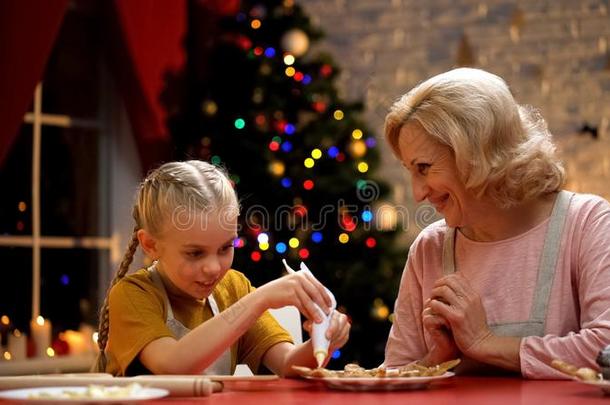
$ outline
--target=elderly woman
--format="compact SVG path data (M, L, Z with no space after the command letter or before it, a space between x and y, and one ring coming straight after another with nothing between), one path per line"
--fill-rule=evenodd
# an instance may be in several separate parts
M563 191L564 171L554 152L554 146L544 120L532 110L516 104L505 82L499 77L481 70L462 68L443 73L420 84L397 101L386 118L385 131L388 142L411 176L413 196L417 202L428 201L445 218L426 227L411 246L395 307L395 319L387 342L385 366L396 366L416 361L428 366L460 356L463 361L457 372L516 372L528 378L557 378L563 376L548 365L555 358L580 366L594 367L597 352L610 342L610 204L600 197Z

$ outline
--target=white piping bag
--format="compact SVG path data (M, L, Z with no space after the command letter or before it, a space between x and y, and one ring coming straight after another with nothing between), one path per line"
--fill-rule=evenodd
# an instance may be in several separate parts
M326 315L317 304L313 304L317 307L323 321L319 323L313 322L311 335L313 350L313 354L316 360L318 367L322 366L329 353L328 353L330 342L326 336L326 332L330 324L330 321L332 314L336 308L336 301L334 296L330 290L325 287L325 289L331 299L331 311L329 315ZM313 274L303 262L300 263L300 271L308 273L315 278ZM289 267L285 259L281 260L289 274L297 272Z

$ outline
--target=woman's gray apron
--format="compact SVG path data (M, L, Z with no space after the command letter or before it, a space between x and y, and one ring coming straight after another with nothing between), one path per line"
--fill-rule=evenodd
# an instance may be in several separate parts
M173 312L164 284L155 266L156 263L148 268L154 283L160 290L163 294L167 309L166 325L178 341L181 338L191 331L175 318ZM231 350L229 347L221 356L206 369L201 373L207 375L231 375ZM214 317L219 314L219 310L216 301L211 293L206 300L209 304Z
M557 196L549 222L545 238L544 245L539 264L537 282L535 289L529 320L524 322L502 323L492 324L488 326L494 334L501 336L521 337L532 336L543 336L545 331L546 315L562 237L563 228L566 221L567 212L573 193L565 191L560 191ZM450 228L445 235L443 247L443 272L445 276L455 272L455 228ZM457 370L458 374L477 370L489 372L493 370L492 366L481 364L472 359L464 357L461 364Z

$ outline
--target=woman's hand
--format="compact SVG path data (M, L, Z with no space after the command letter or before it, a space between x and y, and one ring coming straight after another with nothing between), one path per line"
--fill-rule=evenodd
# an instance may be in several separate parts
M348 340L351 325L346 315L335 310L332 314L326 336L330 340L329 350L329 354L331 354L337 349L343 347ZM313 323L309 319L303 323L303 327L311 336L311 331Z
M436 317L440 316L447 322L457 346L461 352L475 359L480 359L486 343L494 337L487 324L486 313L479 295L470 285L467 279L458 273L438 279L431 291L431 297L428 307Z
M330 297L323 285L311 275L304 272L297 272L272 281L258 288L254 292L259 298L264 310L271 308L279 308L290 305L296 306L299 310L307 319L319 322L322 322L322 315L316 305L326 314L330 314L332 302Z
M445 318L434 313L429 304L431 300L429 299L426 303L425 309L422 313L422 320L423 326L432 340L432 344L428 353L420 362L426 366L431 366L460 357L460 352L454 340L449 324Z

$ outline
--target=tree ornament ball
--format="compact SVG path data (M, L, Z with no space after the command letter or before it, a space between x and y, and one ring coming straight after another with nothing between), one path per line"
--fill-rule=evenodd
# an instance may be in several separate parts
M297 57L304 55L307 51L309 47L309 39L306 33L299 29L291 29L286 32L282 38L281 43L283 49L288 52Z

